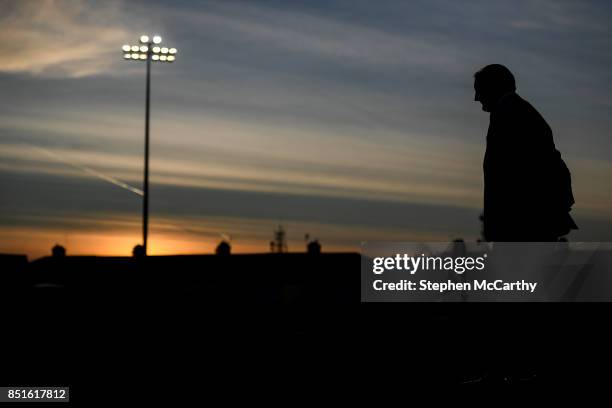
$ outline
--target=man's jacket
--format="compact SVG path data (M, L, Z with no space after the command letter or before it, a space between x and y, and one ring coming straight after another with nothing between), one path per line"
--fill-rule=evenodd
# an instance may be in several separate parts
M485 239L489 241L541 241L564 235L577 228L569 213L574 201L571 185L570 173L554 144L552 130L536 109L513 91L502 97L490 115L490 123L487 135L487 146L483 165L485 190L484 195L484 229Z

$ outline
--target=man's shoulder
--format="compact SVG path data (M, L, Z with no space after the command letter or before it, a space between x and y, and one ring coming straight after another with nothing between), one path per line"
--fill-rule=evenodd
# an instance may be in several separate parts
M524 120L533 123L533 121L545 121L541 115L533 105L516 93L513 92L506 95L501 99L494 116L500 119L507 118L513 121L520 120Z

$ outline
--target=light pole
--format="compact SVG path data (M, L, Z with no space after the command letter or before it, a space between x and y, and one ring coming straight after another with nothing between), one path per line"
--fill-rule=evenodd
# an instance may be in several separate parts
M145 136L144 165L143 208L143 254L147 256L148 220L148 203L149 181L149 128L150 106L150 78L151 62L164 62L171 63L175 61L177 52L176 48L161 47L162 38L158 35L154 35L152 38L146 35L141 35L139 45L123 45L122 50L124 54L124 59L132 61L146 61L146 91L145 114Z

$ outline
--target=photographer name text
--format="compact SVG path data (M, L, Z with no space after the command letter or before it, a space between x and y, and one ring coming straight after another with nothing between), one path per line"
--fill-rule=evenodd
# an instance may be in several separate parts
M373 289L377 291L434 291L442 293L452 291L526 291L534 293L538 284L535 282L530 282L523 280L510 282L501 280L488 281L486 280L475 280L471 282L456 282L449 280L445 282L436 282L425 279L420 280L417 282L404 279L394 282L387 282L379 279L373 281Z

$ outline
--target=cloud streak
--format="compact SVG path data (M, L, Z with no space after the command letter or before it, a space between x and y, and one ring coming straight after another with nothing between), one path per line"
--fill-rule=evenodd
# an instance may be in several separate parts
M136 194L140 196L144 196L144 192L142 190L132 186L115 178L91 168L71 161L60 155L49 150L34 146L27 146L32 149L70 166L80 170L87 174L105 181Z
M282 50L288 55L301 53L321 56L331 59L353 63L379 65L403 65L434 66L446 70L455 68L463 55L460 50L438 41L434 37L410 36L386 32L378 28L348 22L328 17L301 12L293 12L261 5L252 6L248 3L235 4L227 3L216 3L201 12L178 12L175 17L214 32L222 32L226 36L241 40L247 43L258 43Z
M3 12L0 19L0 72L13 73L25 73L36 76L67 77L82 77L112 72L117 63L120 45L129 38L135 38L122 11L122 4L116 0L97 2L82 0L47 0L3 2ZM141 25L139 17L136 25Z

